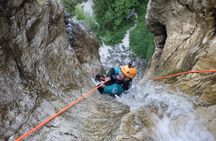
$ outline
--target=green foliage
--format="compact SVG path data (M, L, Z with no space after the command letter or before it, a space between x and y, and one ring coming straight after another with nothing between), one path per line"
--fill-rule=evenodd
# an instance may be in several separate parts
M98 25L95 20L94 16L91 16L86 13L83 9L84 8L82 8L78 5L77 5L74 12L77 18L77 20L82 21L88 26L91 30L96 32L98 29Z
M152 39L152 35L148 30L144 22L140 22L142 23L138 23L138 24L134 30L130 33L130 46L135 54L138 56L149 60L152 55L154 51L153 41Z
M61 1L63 4L66 10L71 16L72 17L76 17L78 21L84 22L89 28L92 31L96 33L98 32L99 24L97 24L97 23L94 16L90 16L89 14L84 11L84 10L80 5L81 3L87 1L85 0L61 0Z
M137 24L134 30L130 32L130 36L129 38L130 42L130 46L135 54L140 57L144 58L148 60L150 59L154 51L153 36L148 29L145 23L145 18L147 6L148 0L142 0L142 2L138 8L136 9L138 14Z
M97 21L100 26L100 32L98 32L98 35L103 37L105 43L113 45L119 43L123 38L126 32L130 26L134 24L134 16L133 19L127 19L127 16L130 14L131 10L135 8L138 4L138 0L93 0L94 4L94 7L93 7L95 15Z
M117 32L113 32L113 31L106 30L105 33L102 34L103 41L105 44L114 45L121 42L123 38L126 33L126 32L129 28L129 25L125 25L125 26L120 27Z
M95 16L91 16L84 12L84 11L81 7L76 5L86 0L61 0L64 5L66 9L72 16L76 16L78 20L82 21L99 37L103 43L110 45L114 45L121 42L125 35L128 29L136 24L135 28L130 34L130 45L134 53L138 56L143 58L150 59L154 51L154 47L153 43L152 34L148 30L145 24L145 15L147 7L148 0L93 0L94 6L93 8ZM133 9L137 13L138 17L133 16L129 16L131 13Z
M74 12L76 5L84 1L85 0L61 0L61 1L66 9L66 11L70 13L72 17L73 15L74 17Z
M143 58L150 59L154 51L153 40L152 35L148 30L146 25L145 24L145 15L147 7L148 0L93 0L94 4L94 7L93 7L96 19L100 27L98 34L98 36L102 36L102 39L105 44L113 45L121 42L128 29L134 25L136 20L136 25L137 25L134 30L130 33L130 45L134 53L138 56ZM138 16L137 18L134 16L129 17L127 16L131 14L132 8L136 12Z

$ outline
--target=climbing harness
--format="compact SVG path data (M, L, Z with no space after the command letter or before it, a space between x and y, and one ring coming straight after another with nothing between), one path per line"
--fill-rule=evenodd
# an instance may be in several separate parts
M26 137L40 129L41 127L45 125L58 116L70 108L74 105L78 103L82 100L84 100L84 98L86 98L91 95L92 95L94 91L98 89L98 88L102 86L102 85L103 84L99 85L83 95L77 99L73 101L65 107L64 108L60 110L56 113L49 117L45 120L27 132L25 133L15 140L16 141L21 141ZM184 72L173 74L168 75L164 76L158 77L152 80L159 80L168 78L173 77L179 76L184 74L195 73L215 73L216 71L216 70L193 70L185 72Z

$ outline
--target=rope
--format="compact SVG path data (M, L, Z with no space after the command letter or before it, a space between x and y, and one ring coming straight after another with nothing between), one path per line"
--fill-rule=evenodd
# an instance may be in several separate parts
M173 74L168 75L164 76L158 77L152 80L159 80L168 78L173 77L179 76L184 74L195 73L211 73L216 72L216 70L193 70L185 72L184 72Z
M27 132L25 133L15 140L16 141L20 141L34 132L35 132L45 125L58 116L70 108L74 105L78 103L85 98L89 96L96 90L98 90L96 89L102 86L100 85L98 85L98 86L89 91L88 92L77 99L73 101L62 109L60 110L56 113L49 117L39 124ZM154 80L166 79L167 78L179 76L184 74L195 73L208 73L206 72L211 73L216 72L216 70L193 70L185 72L184 72L173 74L168 75L155 78Z
M16 141L20 141L24 139L24 138L28 136L34 132L35 132L41 128L41 127L45 125L58 116L67 110L71 107L79 102L85 98L91 95L93 91L94 92L96 90L98 90L96 89L102 86L100 85L98 85L98 86L89 91L77 99L73 101L62 109L60 110L56 113L49 117L39 124L27 132L25 133L15 140Z

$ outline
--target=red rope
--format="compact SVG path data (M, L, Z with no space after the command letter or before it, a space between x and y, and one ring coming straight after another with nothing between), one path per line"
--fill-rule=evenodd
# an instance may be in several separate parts
M65 107L56 113L49 117L45 120L27 132L22 135L18 138L17 137L16 141L20 141L34 132L35 132L55 118L67 110L71 107L79 102L85 98L91 95L97 88L101 87L101 85L98 85L98 86L88 92L82 96L77 99L73 101ZM193 70L185 72L184 72L173 74L168 75L155 78L154 80L166 79L167 78L179 76L184 74L195 73L207 73L207 72L209 73L216 72L216 70Z
M77 99L73 101L62 109L60 110L56 113L49 117L45 120L30 130L22 135L14 141L20 141L24 139L24 138L28 136L34 132L35 132L41 128L41 127L45 125L58 116L67 110L71 107L79 102L85 98L91 95L93 91L94 92L96 90L98 90L96 89L102 86L100 85L99 85L93 89L89 91L85 94Z
M155 78L154 80L166 79L167 78L179 76L184 74L195 73L211 73L216 72L216 70L193 70L185 72L184 72L173 74L168 75Z

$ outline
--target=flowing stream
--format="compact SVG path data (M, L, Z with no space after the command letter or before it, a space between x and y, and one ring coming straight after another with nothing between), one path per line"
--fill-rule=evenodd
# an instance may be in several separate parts
M150 110L148 114L150 114L154 123L155 127L153 130L154 134L153 140L156 141L215 141L214 137L207 129L202 122L202 119L198 119L195 114L195 105L198 99L187 96L181 92L177 90L177 92L170 91L167 86L167 85L150 81L143 84L137 84L139 80L142 77L143 73L142 71L136 78L131 89L120 97L117 96L117 100L122 103L128 105L132 111L136 110L140 108L151 109L152 107L157 109L157 114L156 114ZM139 67L143 67L144 63L138 58L134 58L129 48L128 41L128 32L123 40L123 43L117 45L113 47L103 45L100 49L100 54L102 63L106 67L111 67L117 65L121 65L125 63L129 60L133 60L133 63Z
M149 110L149 114L150 114L155 125L153 141L215 141L214 137L207 129L202 122L202 120L195 116L195 105L197 101L196 98L192 98L183 94L182 92L178 91L172 91L168 89L167 85L150 81L149 81L144 84L138 84L134 86L127 92L120 97L117 96L116 100L120 102L129 106L131 111L135 111L140 108L151 109L153 106L153 109L157 109L156 113ZM129 33L128 31L121 43L113 47L108 46L104 45L100 48L99 53L101 57L101 61L106 69L118 65L124 65L131 61L135 65L142 70L146 67L147 63L143 60L139 58L134 57L129 47ZM82 4L85 11L92 15L92 0L88 0L88 1ZM143 75L143 71L139 71L139 73L135 80L136 84Z
M189 97L180 92L175 92L169 91L166 85L162 84L158 84L155 82L149 81L144 84L140 84L130 89L127 94L122 95L122 97L117 97L118 101L127 105L130 106L131 112L141 107L147 109L151 109L152 106L158 109L157 115L149 110L151 116L153 121L156 126L154 130L154 134L155 136L154 141L214 141L214 137L206 128L202 123L201 119L197 118L194 113L194 108L195 108L194 104L196 100Z

